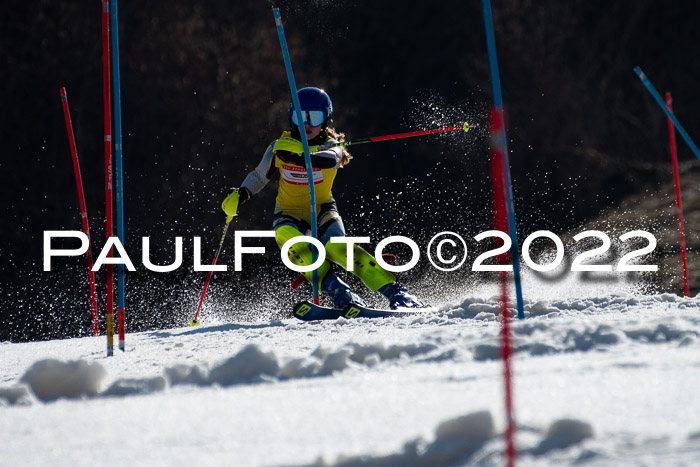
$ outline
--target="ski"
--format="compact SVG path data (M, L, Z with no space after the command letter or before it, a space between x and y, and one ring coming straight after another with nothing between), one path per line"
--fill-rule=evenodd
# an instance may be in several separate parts
M357 305L350 305L342 309L322 306L314 304L308 301L304 301L296 304L293 309L293 315L297 318L304 321L325 320L334 320L342 317L347 319L358 318L378 318L404 316L427 311L424 309L402 309L396 310L374 309L369 307Z

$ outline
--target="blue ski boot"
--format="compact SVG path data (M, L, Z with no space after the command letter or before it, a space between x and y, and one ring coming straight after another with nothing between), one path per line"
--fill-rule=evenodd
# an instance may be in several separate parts
M349 305L354 304L362 306L367 306L363 299L354 293L352 291L349 285L338 278L335 274L331 272L323 279L321 286L322 290L328 294L333 299L333 307L339 309L343 309Z
M407 289L397 282L393 282L382 287L377 290L389 300L389 306L391 309L404 308L420 308L426 306L413 295L408 292Z

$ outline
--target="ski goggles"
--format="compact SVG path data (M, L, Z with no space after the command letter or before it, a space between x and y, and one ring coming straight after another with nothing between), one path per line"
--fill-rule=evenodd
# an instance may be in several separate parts
M325 112L317 110L305 111L301 111L303 123L307 123L313 127L317 127L323 124L325 120ZM298 126L302 126L298 122L297 113L296 111L292 111L291 119L294 124Z

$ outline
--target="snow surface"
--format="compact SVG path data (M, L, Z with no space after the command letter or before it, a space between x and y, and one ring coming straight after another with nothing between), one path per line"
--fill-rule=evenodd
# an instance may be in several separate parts
M211 465L270 466L274 465L403 466L503 465L504 423L502 369L497 301L475 292L429 313L398 318L345 320L306 323L290 319L259 322L204 323L194 327L127 334L127 352L105 357L105 336L25 343L0 342L0 465ZM596 284L593 294L566 283L527 288L526 320L513 320L515 417L517 422L518 465L700 465L700 298L684 298L669 294L642 295L619 285Z

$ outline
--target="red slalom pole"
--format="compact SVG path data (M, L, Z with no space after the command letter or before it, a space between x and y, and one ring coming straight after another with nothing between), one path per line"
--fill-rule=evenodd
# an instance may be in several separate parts
M675 128L672 119L667 117L668 125L671 157L672 161L676 200L680 243L683 273L684 287L684 292L685 296L689 296L689 291L686 256L686 246L682 208L679 175L677 157L677 149L675 135ZM667 108L672 114L672 100L670 92L666 92L665 99Z
M511 360L512 350L510 338L510 319L508 308L507 272L500 271L500 289L501 336L501 351L503 363L504 391L506 419L506 429L504 434L506 446L506 458L508 467L514 467L517 453L514 440L515 430L515 422L513 404L512 375ZM508 232L507 190L504 178L505 163L506 159L502 142L504 129L503 114L494 108L490 113L491 148L491 169L493 218L494 229L504 232ZM508 253L503 253L497 259L500 264L508 264Z
M78 194L81 213L83 231L88 239L88 244L87 257L89 276L89 282L92 310L93 336L99 335L95 278L93 269L93 261L90 237L88 218L81 175L71 118L70 115L67 95L65 87L61 87L60 92L69 141L71 151Z
M110 53L110 36L109 32L110 16L109 0L102 0L102 30L103 52L103 92L104 114L104 138L105 160L105 186L106 208L106 236L108 241L113 235L112 188L112 146L111 123ZM107 330L107 356L113 356L114 345L114 287L113 264L106 264L106 286L107 308L106 312ZM111 247L106 257L112 257Z

